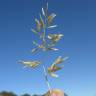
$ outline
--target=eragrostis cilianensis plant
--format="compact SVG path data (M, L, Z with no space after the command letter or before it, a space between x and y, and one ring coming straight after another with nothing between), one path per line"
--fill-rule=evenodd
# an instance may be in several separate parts
M44 51L42 52L51 51L49 52L54 51L60 51L58 50L60 49L56 48L56 44L62 39L63 35L64 34L59 33L55 33L51 34L49 31L46 35L46 30L49 29L51 29L57 27L57 25L55 25L54 26L53 21L56 16L56 14L54 13L49 14L48 7L48 2L44 8L42 8L42 11L40 15L39 13L39 19L37 19L35 18L36 27L31 29L32 32L38 36L39 39L40 37L41 43L42 44L40 44L35 41L33 41L33 43L35 47L36 48L32 49L32 53L40 54L39 53L39 51ZM50 91L51 93L51 89L50 84L48 80L48 74L52 77L57 78L58 76L58 75L54 73L57 72L57 71L62 69L64 67L58 65L62 63L67 59L69 58L67 57L58 56L54 62L47 68L46 67L44 64L41 65L43 69L45 80ZM20 60L19 62L25 65L23 66L26 67L31 67L33 70L33 68L37 68L41 63L41 61L37 60L28 61L24 61Z

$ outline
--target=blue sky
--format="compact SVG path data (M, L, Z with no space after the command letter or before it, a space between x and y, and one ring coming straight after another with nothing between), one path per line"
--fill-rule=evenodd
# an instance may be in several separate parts
M63 90L70 96L96 96L96 1L94 0L48 0L49 4L49 8L50 12L55 12L57 15L55 21L59 26L53 31L64 33L64 37L58 45L58 48L60 48L60 52L44 53L40 53L36 55L31 54L30 50L34 47L32 43L33 39L38 40L37 36L33 34L30 30L30 28L34 27L34 18L37 17L38 19L38 15L41 10L42 6L45 4L45 0L0 0L0 91L4 90L16 92L17 94L21 94L25 92L34 94L35 93L41 94L45 93L48 89L44 80L42 69L42 67L41 67L36 70L26 69L22 69L22 65L18 64L18 60L33 60L35 59L44 60L48 66L58 55L69 56L70 58L66 63L65 61L65 66L63 70L59 72L60 78L56 79L49 77L49 80L51 84L52 88L59 88Z

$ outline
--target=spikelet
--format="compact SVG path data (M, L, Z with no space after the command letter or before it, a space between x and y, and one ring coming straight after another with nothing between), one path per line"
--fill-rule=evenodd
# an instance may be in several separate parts
M31 30L33 33L38 34L38 33L35 29L31 29Z
M56 16L55 12L54 14L53 12L52 14L48 16L48 25L52 25L51 24L53 20Z
M42 15L45 16L46 16L46 15L43 7L42 9Z
M49 47L51 48L48 48L48 50L56 51L60 50L58 49L53 47Z
M40 22L41 28L44 28L45 26L44 21L40 13Z
M48 26L48 28L54 28L58 26L56 25L51 25L53 26Z
M40 32L41 28L41 24L39 20L37 19L35 19L36 25L37 27L37 31Z
M60 67L55 65L48 68L49 73L50 72L54 72L59 70L63 68Z
M41 64L41 62L39 61L19 61L19 63L24 64L26 66L34 68Z
M51 72L48 74L54 78L58 78L59 76L56 74Z

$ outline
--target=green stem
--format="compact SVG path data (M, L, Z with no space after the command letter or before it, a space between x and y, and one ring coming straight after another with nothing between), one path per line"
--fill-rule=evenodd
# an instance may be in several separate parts
M50 84L48 80L47 73L44 65L43 64L43 68L45 80L49 90L49 91L51 95L51 88Z
M48 80L46 69L44 65L43 64L43 68L45 80L49 90L50 94L50 96L51 96L51 88L50 84ZM47 25L46 16L44 22L45 23L44 26L45 24L43 31L43 40L44 46L46 49L46 27Z
M43 34L43 41L45 49L46 49L46 24L47 26L46 21L46 17L45 17L44 21L45 25L44 23Z

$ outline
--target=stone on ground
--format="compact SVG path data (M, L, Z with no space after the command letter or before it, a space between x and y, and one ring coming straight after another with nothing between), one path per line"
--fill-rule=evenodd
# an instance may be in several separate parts
M53 89L52 91L51 89L51 95L49 90L45 95L46 96L65 96L63 91L59 89Z

